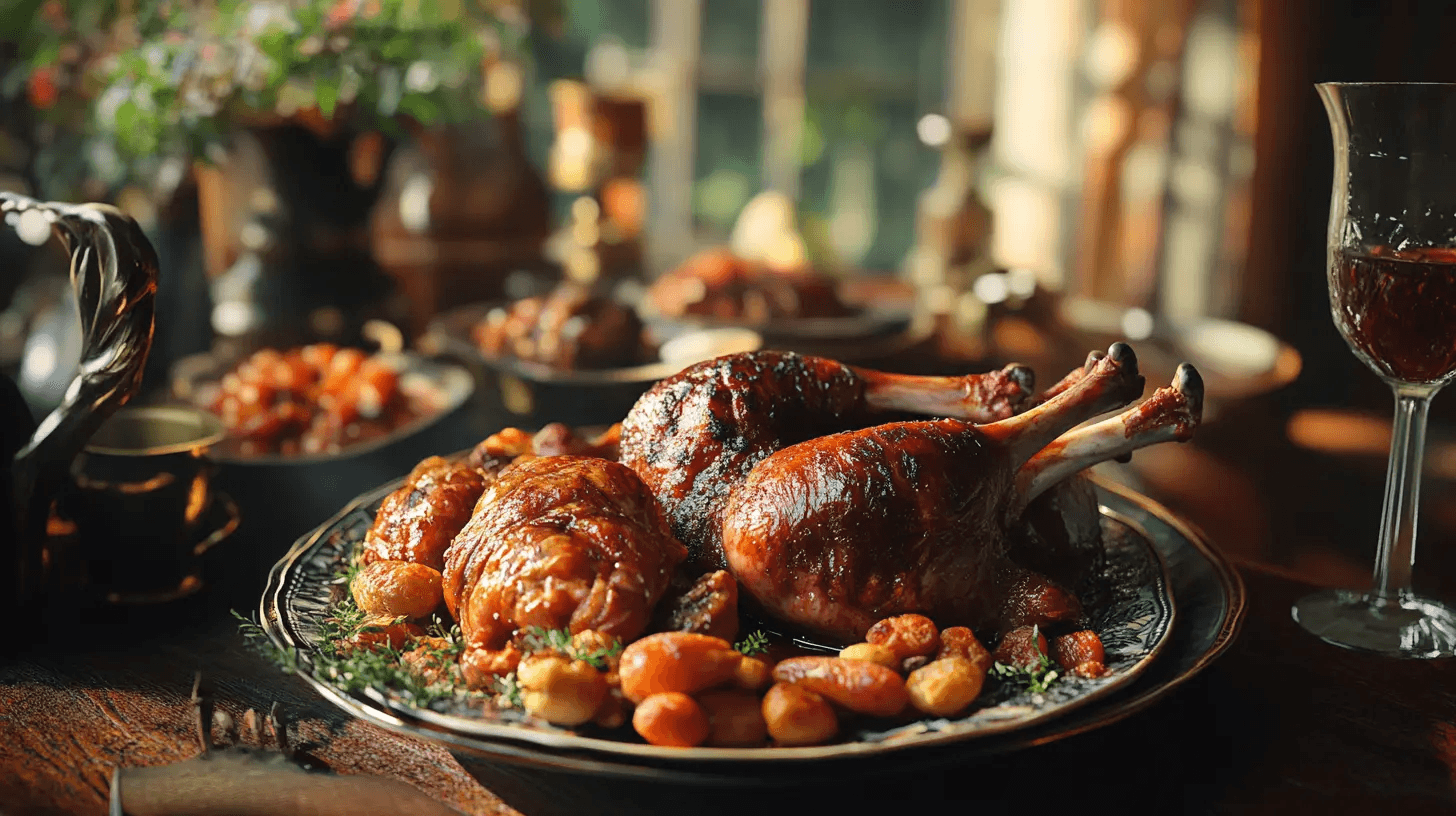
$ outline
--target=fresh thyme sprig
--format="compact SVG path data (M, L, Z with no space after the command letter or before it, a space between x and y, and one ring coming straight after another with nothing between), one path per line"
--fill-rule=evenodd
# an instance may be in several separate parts
M331 583L337 585L341 585L347 589L352 585L354 579L362 570L364 566L362 557L362 553L357 553L348 559L343 570L337 574Z
M621 653L623 646L620 641L613 641L610 645L590 650L579 649L574 645L571 633L565 629L546 629L542 627L529 627L522 636L520 642L522 651L527 654L539 652L558 652L573 660L583 660L599 671L606 671L609 667L609 660Z
M520 689L515 672L495 678L492 684L492 691L496 698L497 706L519 709L524 709Z
M527 628L521 637L520 643L523 652L529 654L539 652L557 651L570 656L573 651L570 632L564 629L547 629L536 626Z
M298 657L296 651L277 646L257 621L244 616L235 610L231 610L232 616L239 621L239 630L247 645L286 673L295 673L298 669Z
M991 675L1003 680L1024 686L1028 692L1037 694L1044 693L1060 679L1061 675L1048 655L1040 648L1038 640L1039 633L1033 629L1033 640L1037 650L1037 660L1031 667L998 662L994 663L990 671Z
M761 630L756 630L734 645L735 650L746 656L751 656L768 652L768 634Z
M319 650L304 659L297 650L277 646L258 623L234 611L232 615L239 620L241 633L250 646L285 672L294 673L305 667L317 678L345 692L358 692L368 688L397 695L415 706L426 706L438 700L464 695L473 697L479 694L464 691L459 676L458 659L465 646L458 626L447 627L438 620L431 625L428 636L435 639L414 638L399 649L381 643L371 648L349 648L351 640L362 632L407 622L405 616L385 621L370 618L349 596L330 607L328 616L321 622ZM335 580L347 582L357 567L353 559Z

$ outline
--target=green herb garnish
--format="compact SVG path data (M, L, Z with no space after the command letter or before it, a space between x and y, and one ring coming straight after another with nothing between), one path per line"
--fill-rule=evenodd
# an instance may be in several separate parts
M319 651L305 656L297 650L277 646L258 623L234 611L233 616L239 620L241 633L250 646L285 672L294 673L306 666L315 677L345 692L357 692L369 688L398 695L412 705L425 706L438 700L459 696L478 697L479 693L465 691L459 674L458 659L465 645L458 626L447 627L440 621L433 622L427 636L436 639L414 638L399 649L383 644L368 648L351 648L348 642L362 632L405 623L408 619L402 616L388 621L374 621L348 596L331 607L320 628ZM335 583L347 583L358 570L357 559L351 559L350 563L336 578ZM409 661L404 660L405 654L413 654Z
M767 652L769 637L763 630L756 630L734 645L735 650L746 656L761 654Z
M579 649L574 646L571 633L564 629L554 629L548 630L541 627L528 627L520 640L522 651L527 654L542 652L558 652L573 660L583 660L599 671L606 671L609 667L608 661L621 653L624 645L614 639L613 643L609 646L587 651Z
M994 663L990 671L991 675L1003 680L1024 686L1030 693L1044 693L1062 677L1052 660L1037 646L1038 655L1036 663L1029 667L1006 664L999 662ZM1038 631L1033 627L1033 643L1037 642Z
M521 695L522 690L519 686L515 672L495 678L492 685L492 690L496 697L498 706L520 709L524 708Z
M232 616L239 621L239 630L247 645L271 662L278 666L284 673L295 673L298 669L297 655L296 651L277 646L258 622L242 615L235 610L231 610Z
M354 579L364 569L362 554L357 554L349 559L344 569L336 575L334 579L331 583L335 585L342 585L346 590L350 588Z

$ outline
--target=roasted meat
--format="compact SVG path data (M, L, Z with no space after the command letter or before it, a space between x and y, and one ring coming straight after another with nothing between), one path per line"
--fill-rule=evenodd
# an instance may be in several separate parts
M854 643L878 619L913 612L928 615L941 625L996 631L1022 624L1073 619L1079 611L1074 598L1054 582L1015 563L1008 555L1008 538L1031 500L1095 461L1125 455L1143 445L1190 436L1201 415L1202 384L1192 367L1181 366L1172 387L1161 389L1146 402L1114 418L1071 432L1077 424L1136 399L1144 388L1131 348L1119 343L1059 395L1022 414L982 426L962 419L898 422L816 438L784 448L760 461L731 493L719 521L724 555L743 592L770 615L826 638Z
M754 466L781 448L836 432L865 427L891 411L950 416L982 422L1008 418L1032 393L1032 372L1021 366L961 377L917 377L854 368L831 360L784 352L762 351L725 356L698 364L658 383L636 403L622 424L620 453L622 462L637 472L663 505L675 533L688 547L693 568L702 573L725 567L720 540L721 514L729 497Z
M504 429L479 443L467 457L467 463L493 474L521 457L571 455L590 456L617 460L621 425L616 423L594 439L584 439L574 429L562 423L550 423L534 434L513 427Z
M517 629L534 626L578 632L590 629L626 640L642 634L675 569L687 553L672 533L656 500L634 472L621 464L596 457L555 456L524 459L503 470L479 501L471 518L447 550L444 578L445 601L471 648L500 650Z
M592 291L590 287L566 281L543 297L525 298L510 305L492 310L473 328L473 337L481 350L492 357L513 357L565 370L609 368L636 364L651 356L644 343L642 322L633 309Z
M690 582L679 576L670 587L668 594L659 605L653 627L660 631L682 631L708 635L731 642L737 637L739 626L738 589L736 580L724 569L699 576Z
M470 518L476 503L485 488L486 478L480 469L466 462L452 461L435 456L421 461L411 472L403 485L385 498L365 539L363 560L367 563L386 560L418 563L438 571L444 569L446 548Z
M664 317L700 317L755 324L777 319L838 317L852 314L852 310L839 299L834 280L806 269L777 269L736 256L726 248L713 248L702 251L655 280L645 296L651 309Z

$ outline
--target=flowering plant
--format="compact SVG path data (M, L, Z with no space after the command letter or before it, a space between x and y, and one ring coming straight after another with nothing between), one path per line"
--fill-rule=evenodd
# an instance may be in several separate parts
M424 125L463 120L483 110L482 99L488 67L518 47L529 18L517 0L40 0L29 31L23 35L21 61L3 83L10 96L23 91L49 130L36 141L60 148L67 135L80 137L82 156L103 182L115 183L153 168L164 156L205 156L208 146L237 126L293 119L323 130L340 126L391 131L405 118ZM64 147L74 165L75 146Z

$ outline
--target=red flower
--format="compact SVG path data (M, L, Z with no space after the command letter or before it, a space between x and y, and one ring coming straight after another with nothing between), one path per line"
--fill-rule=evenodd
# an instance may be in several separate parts
M43 19L57 32L64 33L69 29L69 20L67 19L65 5L59 0L48 0L42 5L40 13Z
M340 28L352 20L359 10L359 0L337 0L329 11L326 23L326 28L333 30Z
M54 105L58 97L58 90L54 69L50 67L44 67L33 70L28 78L27 89L29 102L35 109L47 109Z

